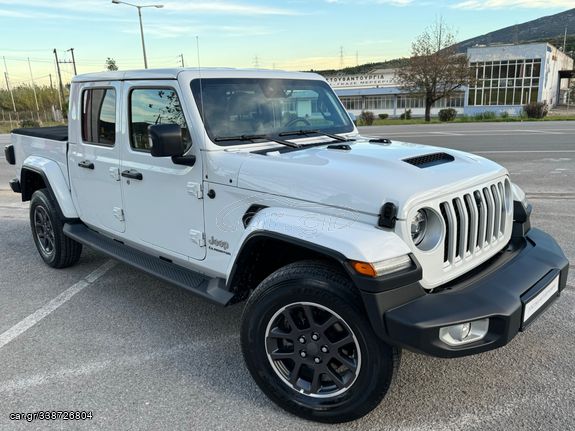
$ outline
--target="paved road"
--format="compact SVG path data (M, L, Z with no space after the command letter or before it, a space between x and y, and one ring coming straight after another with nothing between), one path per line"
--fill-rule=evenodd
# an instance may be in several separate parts
M238 332L241 305L223 310L121 264L103 268L108 272L92 273L109 260L87 249L79 265L63 271L48 269L37 256L29 231L26 207L7 189L6 182L13 172L0 155L0 429L41 429L46 423L9 423L7 413L54 409L92 410L95 418L80 425L56 423L51 428L84 429L307 430L473 430L575 429L575 279L572 273L566 293L536 324L505 348L473 357L451 360L433 359L405 352L398 378L388 397L372 414L354 423L329 427L300 420L273 406L251 380L241 360ZM478 152L507 166L515 180L526 190L535 207L533 223L555 235L573 263L575 256L575 123L551 123L470 124L369 128L369 134ZM36 311L61 302L63 292L69 293L72 286L86 287L37 324ZM25 324L34 325L3 346L1 334L12 334ZM82 282L90 273L92 282Z

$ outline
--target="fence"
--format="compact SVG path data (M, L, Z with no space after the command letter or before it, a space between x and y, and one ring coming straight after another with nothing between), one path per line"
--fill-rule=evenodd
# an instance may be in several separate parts
M30 111L17 111L17 112L5 110L0 110L0 126L3 126L3 129L22 127L30 127L39 126L56 123L64 123L64 119L61 111L53 106L50 110Z

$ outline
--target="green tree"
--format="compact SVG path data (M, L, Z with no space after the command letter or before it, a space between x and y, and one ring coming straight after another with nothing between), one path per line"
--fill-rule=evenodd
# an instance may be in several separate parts
M470 84L472 79L467 56L457 53L455 36L448 26L439 21L424 31L412 44L411 55L406 66L397 69L396 77L404 91L423 96L425 100L425 121L431 121L430 111L434 103L459 91L462 87Z
M115 59L108 57L106 60L105 65L106 63L106 69L109 71L117 71L118 69Z

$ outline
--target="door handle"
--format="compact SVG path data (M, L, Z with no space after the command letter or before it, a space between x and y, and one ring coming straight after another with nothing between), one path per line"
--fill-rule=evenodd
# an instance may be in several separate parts
M78 165L79 167L93 170L94 168L94 164L88 160L84 160L78 163Z
M132 169L128 170L126 170L122 171L121 176L124 177L137 180L141 180L143 179L143 175L139 172Z

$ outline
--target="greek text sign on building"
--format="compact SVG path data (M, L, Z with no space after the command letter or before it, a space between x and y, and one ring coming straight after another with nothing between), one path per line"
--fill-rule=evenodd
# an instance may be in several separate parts
M391 71L384 73L362 74L352 75L348 75L326 76L326 79L332 88L347 88L370 87L392 87L398 85L395 81L395 73Z

